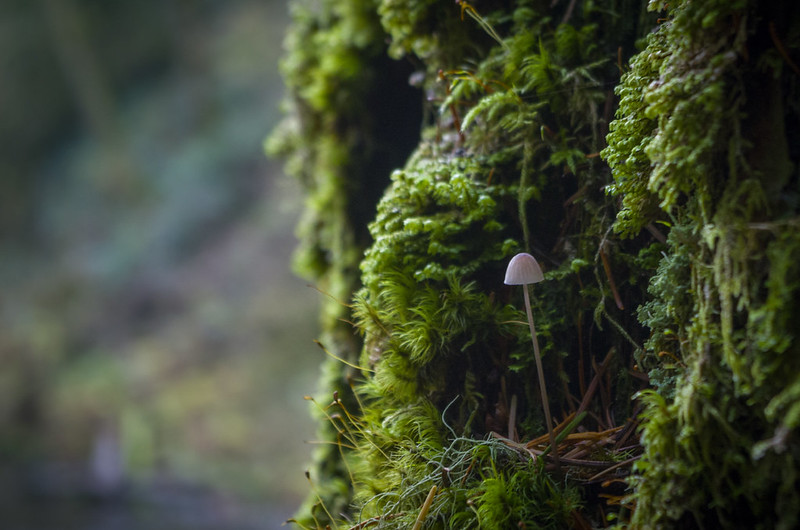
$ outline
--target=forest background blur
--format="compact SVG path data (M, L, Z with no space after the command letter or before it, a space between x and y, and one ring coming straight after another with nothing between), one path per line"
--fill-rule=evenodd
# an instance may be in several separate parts
M180 496L184 512L200 515L181 485L201 486L204 511L212 489L218 518L225 529L249 527L232 515L235 505L257 506L252 526L264 528L291 515L306 488L302 471L314 432L303 395L313 391L321 351L314 346L317 294L289 272L294 226L301 199L297 189L263 153L262 142L277 120L282 87L277 68L287 16L284 3L259 1L145 0L140 1L6 0L0 4L0 151L0 487L0 507L10 528L91 527L92 516L78 507L86 500L137 499L139 524L148 499L159 498L174 520L177 508L163 499ZM186 526L213 528L209 515ZM44 519L44 512L58 513L58 523Z

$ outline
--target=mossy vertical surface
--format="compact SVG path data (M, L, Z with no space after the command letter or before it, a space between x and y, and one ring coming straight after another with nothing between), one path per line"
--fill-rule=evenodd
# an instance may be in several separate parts
M286 54L281 66L289 92L284 103L286 118L267 141L267 151L287 158L287 172L300 180L306 191L306 209L297 232L301 242L295 258L295 269L328 295L322 298L321 344L336 357L356 361L361 344L345 321L349 316L346 304L359 284L358 264L368 240L366 225L393 168L402 162L416 143L419 131L421 95L407 84L410 66L389 59L386 55L385 36L380 26L374 1L343 1L299 2L291 3L292 24L286 39ZM319 495L336 513L346 510L351 488L337 448L331 445L318 450L310 475ZM336 390L351 406L355 404L350 390L351 370L332 357L324 362L321 385L326 399ZM303 520L310 525L320 508L317 493L310 496ZM324 422L319 437L333 443L339 436L335 428ZM385 106L384 97L394 103Z
M306 527L455 528L561 528L604 524L609 513L619 524L708 527L735 521L790 527L796 520L797 451L792 441L799 421L796 346L791 325L798 309L797 153L791 138L797 138L797 9L786 3L758 7L755 2L652 2L618 1L444 3L380 1L325 4L297 19L302 43L325 41L350 15L361 21L333 41L356 47L360 67L312 71L337 59L338 48L292 46L295 60L312 55L288 70L296 105L290 117L302 124L289 149L309 186L313 209L304 233L310 263L326 289L343 301L327 317L351 342L326 385L334 400L326 409L328 449L320 463L331 468L318 490L339 480L338 494L315 496L297 519ZM545 268L545 280L533 288L533 310L541 342L551 407L563 433L557 438L565 472L548 468L545 427L520 292L501 283L508 259L520 250L532 253ZM361 146L381 136L367 125L391 105L423 121L413 154L387 171L365 171ZM428 101L422 109L397 96L386 96L377 105L359 91L401 84L382 69L392 64L413 64L412 80ZM348 278L331 290L332 278Z
M637 502L634 523L679 528L701 527L793 528L799 523L797 419L790 404L797 396L798 344L792 319L797 319L798 256L798 148L789 146L798 133L797 53L800 48L800 11L792 2L671 2L658 29L648 39L647 47L635 58L618 91L623 100L604 155L609 162L624 206L616 228L631 235L648 223L662 221L670 225L669 248L651 285L652 300L640 309L640 319L654 331L641 360L658 387L647 395L643 441L646 452L633 485Z

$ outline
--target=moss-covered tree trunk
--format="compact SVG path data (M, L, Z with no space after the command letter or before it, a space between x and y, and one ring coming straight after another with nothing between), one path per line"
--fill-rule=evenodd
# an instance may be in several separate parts
M663 2L634 0L486 1L474 4L432 0L296 0L284 69L290 91L285 125L274 133L269 147L289 158L289 169L305 183L309 199L297 266L331 296L323 307L323 344L330 354L318 403L323 445L310 472L311 491L295 522L304 528L589 528L609 524L647 528L792 528L799 524L800 342L795 341L800 285L800 136L800 7L793 1L720 0ZM521 250L533 254L545 269L545 281L533 287L533 304L557 441L554 449L548 440L521 290L502 284L507 261Z

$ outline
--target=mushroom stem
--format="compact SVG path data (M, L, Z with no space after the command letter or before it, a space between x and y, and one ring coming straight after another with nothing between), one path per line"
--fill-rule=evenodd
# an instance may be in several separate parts
M553 430L543 370L536 332L534 324L530 301L529 290L527 284L523 284L524 299L528 322L530 328L534 350L543 407L545 416L545 420L551 447L551 453L553 457L556 469L560 469L560 463Z

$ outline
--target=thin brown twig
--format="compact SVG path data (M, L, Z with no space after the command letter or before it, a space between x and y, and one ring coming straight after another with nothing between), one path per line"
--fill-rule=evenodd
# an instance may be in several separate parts
M516 423L517 401L517 394L512 394L509 410L508 431L508 437L514 441L518 441L516 433Z
M556 436L567 427L577 414L575 413L571 413L566 417L564 421L556 426L553 430L553 435ZM527 447L532 447L536 445L540 445L546 443L549 439L549 434L545 434L541 436L529 441L524 444Z
M791 58L782 42L778 36L774 21L770 21L768 25L769 27L769 32L774 45L780 54L790 67L796 74L800 75L800 68Z
M648 223L645 227L652 236L662 244L666 244L666 238L660 230L658 230L656 226L652 223Z
M618 292L616 286L611 270L610 262L606 252L605 251L605 242L603 242L599 248L599 252L606 275L609 281L609 285L613 295L616 305L620 310L624 310L624 305Z
M579 352L578 365L578 380L579 390L582 396L586 394L586 385L584 369L583 323L583 311L578 314L577 332L578 348Z
M586 410L597 389L601 375L606 369L615 350L614 348L611 348L601 363L599 367L596 367L596 372L585 393L577 412L578 414Z
M638 417L642 407L641 403L637 403L631 418L629 419L615 444L615 448L618 449L627 441L631 434L635 432L636 428L639 424L639 420Z
M641 458L641 454L626 460L613 465L607 468L586 480L586 482L593 482L612 471L631 464L640 458Z
M561 23L562 25L567 23L571 17L573 11L576 3L576 0L571 0L563 17Z

